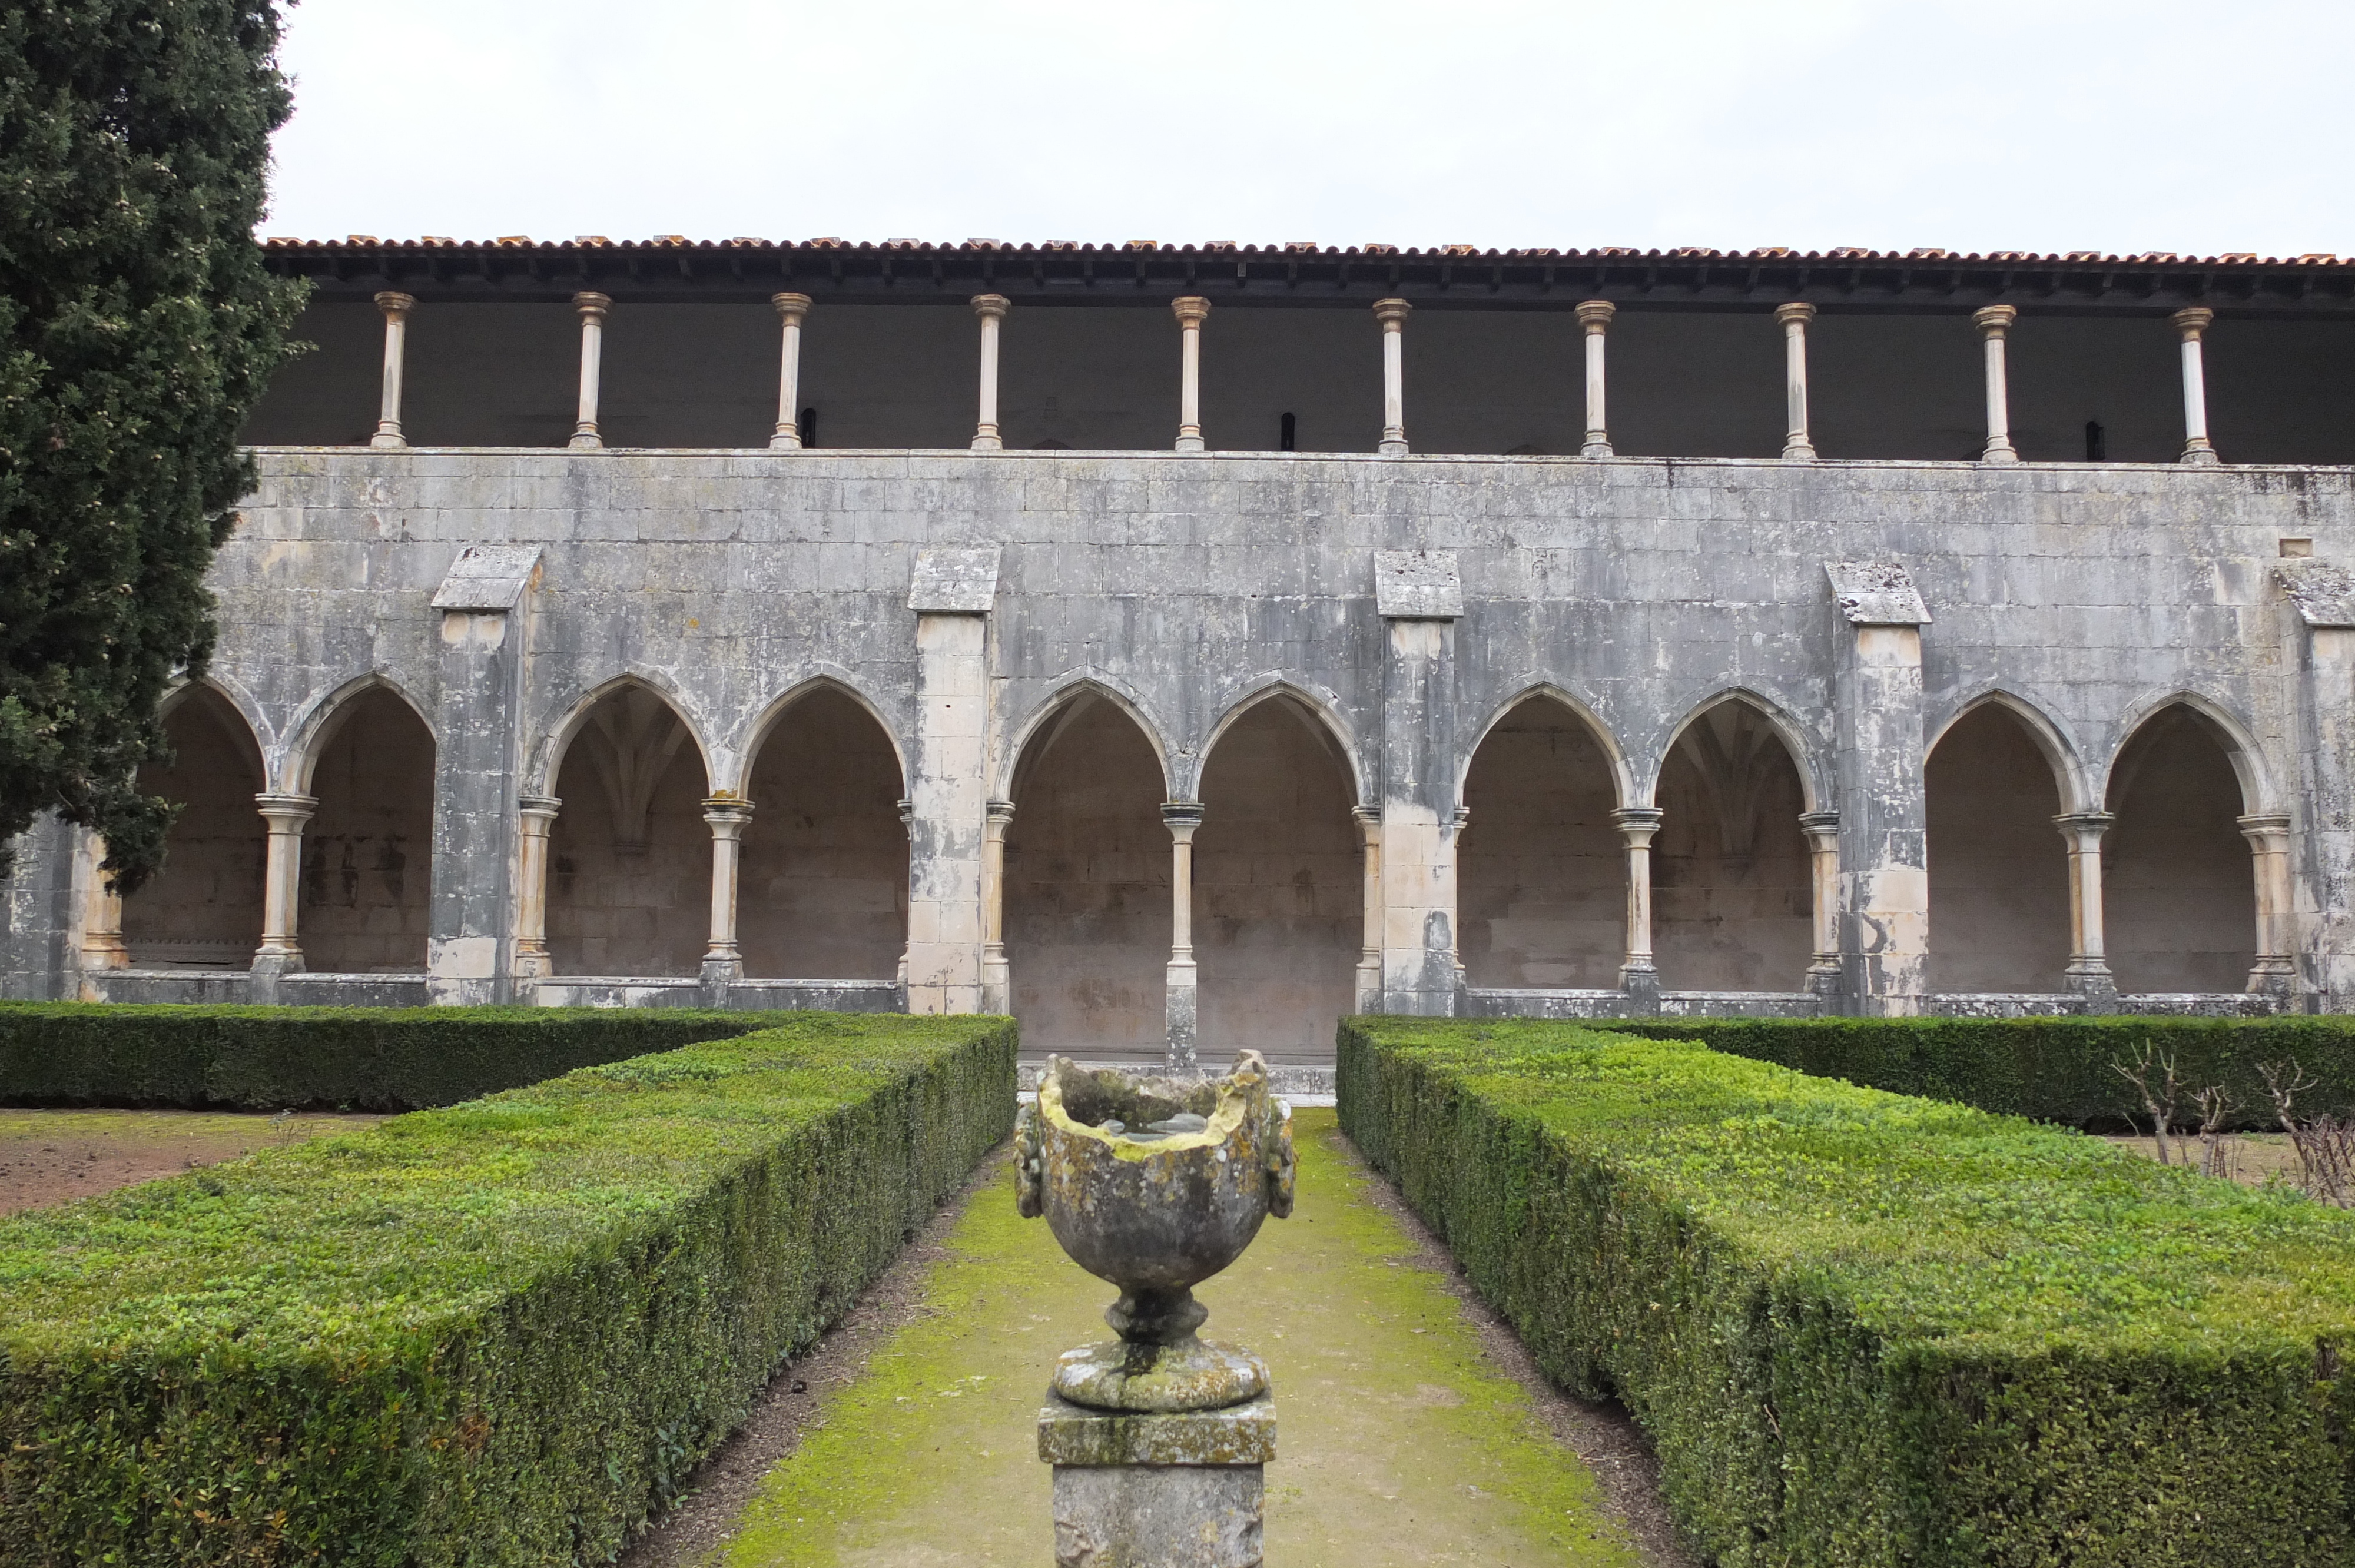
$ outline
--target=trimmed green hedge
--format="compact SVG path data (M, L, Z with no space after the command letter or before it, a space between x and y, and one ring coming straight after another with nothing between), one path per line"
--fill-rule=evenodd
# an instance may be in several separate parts
M2355 1562L2349 1475L2355 1457L2355 1214L2160 1167L2078 1132L1817 1078L1699 1047L1540 1022L1354 1019L1340 1032L1339 1108L1344 1128L1433 1227L1550 1375L1588 1396L1616 1393L1655 1438L1668 1505L1690 1539L1727 1568L1941 1568L1967 1563L2019 1568L2281 1568Z
M1010 1020L810 1013L753 1034L575 1072L549 1083L0 1222L0 1562L28 1563L484 1565L604 1562L738 1420L780 1359L811 1343L1012 1126L1016 1033Z
M2320 1086L2298 1097L2301 1110L2355 1115L2355 1016L2295 1015L2269 1018L2081 1017L2016 1019L1758 1019L1597 1021L1586 1027L1656 1039L1701 1041L1719 1051L1897 1093L1923 1096L2071 1126L2126 1130L2129 1107L2144 1121L2132 1087L2112 1069L2112 1063L2132 1059L2143 1041L2174 1055L2185 1090L2179 1107L2186 1119L2197 1119L2191 1092L2219 1082L2230 1088L2239 1107L2234 1127L2271 1128L2277 1124L2257 1066L2293 1058Z
M75 1003L0 1003L0 1105L258 1108L336 1107L395 1112L450 1104L541 1081L580 1068L770 1027L778 1013L521 1007L400 1009Z

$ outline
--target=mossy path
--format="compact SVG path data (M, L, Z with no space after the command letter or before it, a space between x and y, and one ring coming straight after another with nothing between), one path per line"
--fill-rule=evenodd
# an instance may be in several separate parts
M1241 1264L1197 1291L1212 1314L1206 1333L1252 1347L1270 1362L1279 1405L1278 1461L1268 1469L1267 1561L1293 1568L1454 1563L1636 1566L1642 1558L1605 1516L1593 1475L1545 1429L1520 1387L1483 1357L1477 1332L1441 1277L1415 1263L1415 1243L1369 1199L1367 1177L1326 1109L1296 1113L1302 1182L1295 1217L1268 1224ZM978 1189L949 1237L949 1257L925 1279L923 1310L876 1351L864 1375L831 1397L794 1453L770 1471L723 1555L730 1568L889 1568L1050 1563L1050 1470L1035 1457L1035 1423L1047 1377L1060 1351L1108 1334L1099 1316L1112 1292L1065 1259L1044 1224L1017 1218L1007 1180Z

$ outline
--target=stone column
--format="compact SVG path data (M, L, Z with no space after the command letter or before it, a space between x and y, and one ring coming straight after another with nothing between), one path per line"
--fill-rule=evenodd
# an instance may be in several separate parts
M1172 944L1166 985L1167 1046L1166 1067L1174 1072L1193 1070L1198 1063L1198 975L1192 938L1193 893L1193 837L1203 819L1203 807L1198 802L1165 802L1161 814L1172 835Z
M1352 810L1361 840L1362 897L1362 948L1357 969L1354 1011L1360 1014L1375 1013L1382 1010L1383 884L1381 867L1381 812L1379 807L1358 806Z
M539 546L470 546L453 563L431 601L439 621L427 991L433 1004L477 1005L509 1000L520 977L518 934L524 928L526 819L522 808L524 674L534 620L527 597L539 580Z
M996 548L940 548L919 552L908 604L916 613L916 729L911 756L911 790L908 1010L921 1014L975 1013L983 1008L984 871L991 753L987 620L998 580Z
M1784 329L1785 350L1787 440L1782 455L1785 460L1806 461L1817 457L1809 436L1807 390L1806 327L1817 313L1815 305L1796 301L1776 307L1774 317Z
M983 1012L1005 1016L1011 1013L1010 970L1004 940L1005 891L1004 853L1006 838L1015 810L1013 802L994 799L986 802L983 849L982 888L984 926L981 978Z
M1835 1011L1841 996L1842 969L1839 933L1839 817L1837 811L1804 811L1797 819L1808 843L1811 867L1812 954L1805 988L1817 998L1820 1012Z
M414 298L400 291L378 291L373 299L384 316L385 327L379 420L369 443L372 448L397 449L408 446L402 429L401 418L406 316L416 304Z
M1456 558L1450 552L1375 552L1377 611L1383 620L1387 648L1383 669L1380 876L1382 908L1380 1012L1411 1015L1450 1016L1457 1009L1455 829L1455 621L1464 610Z
M613 302L609 296L596 291L581 291L573 295L573 303L581 321L581 344L576 428L568 444L570 448L585 450L602 449L602 443L598 429L602 325Z
M911 946L909 933L903 928L903 946L895 969L895 982L899 989L901 1011L908 1011L909 984L911 969ZM905 833L912 843L914 819L913 800L903 797L895 803Z
M2287 814L2262 813L2240 816L2236 821L2252 848L2255 893L2256 957L2246 985L2249 992L2268 994L2287 1000L2296 990L2294 931L2295 920L2290 859L2290 818Z
M1406 456L1410 450L1403 425L1403 398L1402 327L1412 308L1404 299L1391 298L1376 302L1372 308L1382 331L1383 371L1383 428L1377 451L1385 456Z
M970 448L976 451L996 451L1004 449L998 424L999 355L1000 325L1010 308L1010 302L998 294L983 294L973 297L970 303L980 323L980 348L977 428Z
M800 450L804 444L798 424L798 383L802 323L813 302L807 295L796 292L779 292L771 297L781 322L781 351L778 416L770 445L772 450Z
M80 969L86 973L128 968L131 959L123 932L123 899L102 865L109 852L103 837L83 829L74 834L78 845L75 875L83 899L78 948ZM83 1000L95 1001L103 999L84 990Z
M265 792L254 798L267 826L262 938L251 964L254 1001L275 1001L275 980L283 974L302 972L305 964L299 944L299 902L301 887L303 832L317 807L316 798L303 794Z
M1986 408L1987 440L1980 461L1989 463L2015 463L2020 461L2009 438L2008 387L2006 358L2008 332L2019 314L2015 307L1999 304L1984 307L1971 317L1983 340Z
M1657 1014L1660 1006L1660 986L1653 954L1651 882L1649 858L1651 842L1661 824L1664 813L1657 808L1637 807L1615 810L1612 815L1622 834L1626 853L1626 905L1625 956L1619 977L1631 1011L1638 1014Z
M727 990L743 976L738 939L737 903L741 834L752 817L752 801L731 794L716 794L703 800L705 820L712 834L709 940L700 972L713 1006L727 1006Z
M1574 313L1584 330L1585 429L1581 455L1587 458L1605 458L1614 455L1607 435L1605 353L1605 333L1616 309L1609 301L1591 300L1580 302Z
M1845 633L1835 681L1841 868L1841 952L1849 1006L1866 1016L1903 1016L1917 1012L1924 988L1928 914L1923 779L1925 760L1921 628L1931 617L1905 570L1894 563L1848 563L1827 564Z
M2103 836L2115 822L2115 815L2102 810L2056 815L2054 821L2067 843L2071 908L2071 957L2064 972L2064 989L2087 998L2092 1011L2108 1012L2116 995L2115 982L2105 957L2103 871L2101 846Z
M1202 434L1199 401L1199 348L1201 325L1211 307L1206 298L1188 296L1172 301L1173 311L1181 327L1180 425L1175 450L1180 452L1198 453L1206 450Z
M550 835L562 802L557 797L524 796L518 801L519 828L516 902L516 927L511 973L518 985L530 985L554 971L546 939L547 883Z
M2204 333L2213 321L2214 311L2204 307L2190 307L2177 312L2169 318L2180 339L2181 373L2186 440L2179 461L2191 465L2214 465L2221 460L2210 442L2205 402L2202 350Z

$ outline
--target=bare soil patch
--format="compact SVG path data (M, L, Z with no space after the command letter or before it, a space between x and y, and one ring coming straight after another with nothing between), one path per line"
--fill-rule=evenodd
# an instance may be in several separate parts
M262 1149L286 1146L385 1120L378 1115L226 1113L172 1111L0 1109L0 1215L85 1198L134 1183L237 1159Z
M2244 1185L2262 1186L2272 1181L2293 1181L2297 1174L2297 1158L2286 1136L2279 1133L2261 1134L2230 1134L2222 1139L2225 1163L2224 1177ZM2157 1159L2156 1139L2146 1136L2111 1136L2105 1140L2150 1159ZM2177 1133L2169 1140L2179 1163L2188 1153L2196 1169L2201 1152L2199 1136Z

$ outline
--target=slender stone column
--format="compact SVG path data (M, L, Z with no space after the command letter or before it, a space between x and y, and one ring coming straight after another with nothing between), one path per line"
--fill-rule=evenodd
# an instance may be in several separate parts
M1658 808L1640 807L1614 810L1613 819L1622 833L1627 854L1627 893L1625 959L1620 973L1622 990L1628 995L1631 1009L1642 1014L1658 1012L1661 990L1653 954L1650 846L1665 815Z
M725 1005L725 989L741 978L742 966L738 941L738 887L741 834L752 817L752 801L735 795L714 795L704 800L704 817L712 833L712 863L710 883L709 940L701 966L704 983L714 990L713 1004Z
M598 428L602 324L613 302L608 295L593 291L581 291L572 297L581 323L581 348L576 429L568 443L570 448L587 450L602 448Z
M2204 333L2213 322L2214 311L2204 307L2190 307L2177 312L2169 318L2180 337L2181 371L2186 441L2179 461L2196 465L2213 465L2221 460L2210 442L2205 402L2202 347Z
M812 303L809 296L796 292L779 292L771 297L781 322L781 351L778 417L770 444L771 449L783 450L800 450L804 444L798 424L798 384L802 325Z
M109 852L104 838L93 832L79 832L77 879L80 884L83 901L79 948L79 967L85 973L129 968L130 957L123 933L123 899L102 864ZM85 1001L104 1000L86 989L82 996Z
M317 799L307 795L267 792L255 796L256 804L267 825L267 838L262 939L250 966L263 991L273 992L278 975L299 972L304 968L298 934L303 832L317 808ZM274 1000L273 994L256 1000Z
M2015 306L1990 305L1976 312L1971 319L1983 339L1987 440L1980 461L1989 463L2015 463L2020 461L2009 437L2007 354L2007 335L2018 314Z
M2287 814L2264 813L2241 816L2236 821L2252 847L2256 907L2256 955L2246 990L2287 998L2296 990L2296 973L2293 931L2295 914L2290 871L2290 818Z
M2114 1001L2116 992L2115 980L2105 958L2102 837L2115 821L2115 815L2101 810L2058 815L2053 820L2068 845L2071 909L2071 958L2064 972L2064 987L2099 1004Z
M1201 429L1200 406L1199 349L1201 326L1210 309L1209 300L1188 295L1172 301L1172 309L1181 327L1180 425L1175 450L1180 452L1199 453L1206 450Z
M1776 307L1774 318L1784 328L1785 348L1787 440L1782 455L1785 460L1806 461L1817 457L1809 436L1807 389L1806 327L1817 313L1815 305L1796 301Z
M983 943L981 971L982 1012L992 1014L1011 1014L1010 969L1004 941L1005 886L1004 855L1006 836L1015 811L1013 802L994 799L986 803L982 866Z
M1380 807L1359 806L1352 810L1361 840L1362 898L1362 948L1357 969L1354 1011L1361 1015L1381 1011L1383 922L1382 907L1381 841L1382 814Z
M903 947L895 969L895 981L900 989L902 1011L911 1011L909 1006L909 990L912 948L912 918L909 929L903 932ZM915 824L915 810L913 798L902 798L896 802L899 817L909 835L911 852ZM913 907L911 899L911 915Z
M401 417L406 317L416 302L413 297L400 291L378 291L373 299L384 316L385 329L379 421L369 443L373 448L397 449L408 446L402 429Z
M516 931L511 969L517 981L527 984L548 977L554 971L546 939L547 881L550 836L562 802L559 798L526 795L518 799L519 818Z
M1403 402L1402 327L1412 308L1408 301L1393 298L1376 302L1372 308L1383 334L1383 429L1378 450L1381 456L1404 456L1410 450L1404 429Z
M980 323L980 348L977 426L970 449L976 451L996 451L1004 449L998 424L999 348L1001 323L1011 308L1009 300L996 294L983 294L973 297L970 303ZM1190 383L1193 375L1189 367L1188 377Z
M1606 458L1614 454L1607 434L1605 355L1605 333L1616 309L1610 302L1591 299L1577 305L1575 314L1584 332L1585 429L1581 456L1588 458Z
M1820 1010L1832 1011L1842 994L1842 967L1839 942L1839 817L1837 811L1804 811L1797 819L1808 843L1812 877L1812 959L1806 973L1806 990L1817 998Z
M1203 820L1204 809L1199 802L1165 802L1161 814L1172 835L1172 948L1167 973L1167 1065L1171 1071L1192 1070L1198 1064L1198 974L1192 938L1193 893L1193 836Z

